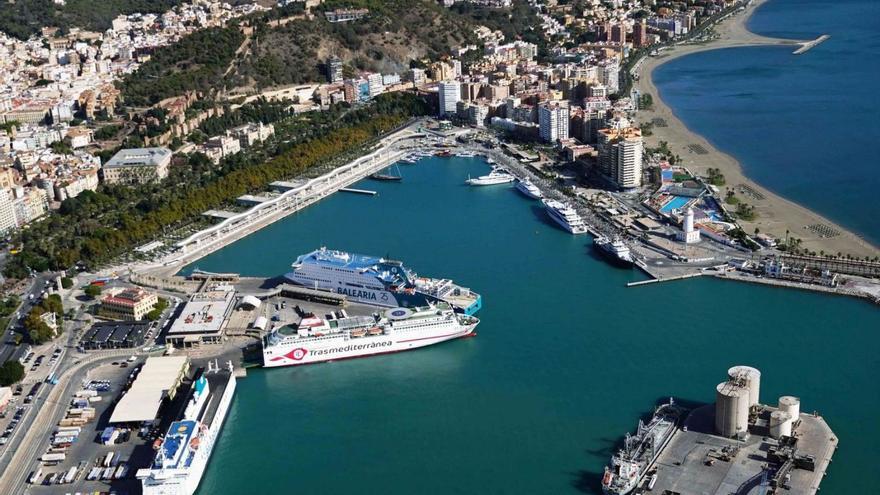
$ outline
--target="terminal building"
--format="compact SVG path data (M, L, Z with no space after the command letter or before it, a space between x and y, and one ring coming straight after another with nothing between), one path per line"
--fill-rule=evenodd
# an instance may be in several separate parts
M222 334L229 317L235 306L235 291L230 285L219 285L192 295L190 299L185 305L179 317L174 321L165 338L165 343L177 347L194 347L203 344L217 344L222 342Z
M150 327L150 321L129 321L121 322L114 321L110 322L100 322L93 325L84 335L79 345L85 350L93 350L135 348L144 345L146 335Z
M159 411L165 401L173 400L182 382L189 372L190 362L188 356L163 356L148 358L131 387L116 405L109 420L109 424L114 425L153 424L159 416Z

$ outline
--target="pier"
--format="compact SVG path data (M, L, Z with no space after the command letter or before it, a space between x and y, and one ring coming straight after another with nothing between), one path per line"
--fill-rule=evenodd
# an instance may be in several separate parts
M802 54L806 52L830 38L830 35L824 34L814 40L807 42L801 43L801 45L798 49L793 52L794 55L798 55Z
M361 189L351 188L346 188L348 187L339 189L340 192L344 192L360 194L369 195L375 195L379 194L375 191Z
M631 282L627 283L627 287L632 287L662 282L681 280L703 276L703 272L696 272L694 273L689 273L677 276L666 277L656 278L646 280Z

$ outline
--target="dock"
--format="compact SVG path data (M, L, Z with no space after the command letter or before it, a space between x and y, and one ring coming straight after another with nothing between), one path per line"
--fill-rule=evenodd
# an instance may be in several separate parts
M375 195L379 194L375 191L361 189L351 188L345 187L347 188L340 188L339 191L342 192L354 193L359 194L371 195Z
M627 287L631 287L645 285L655 283L688 279L702 276L704 274L701 272L696 272L677 276L658 278L654 278L646 280L631 282L627 283Z
M798 55L802 54L806 52L830 38L830 35L824 34L814 40L807 42L801 43L801 45L798 49L793 52L794 55Z
M777 474L784 469L791 478L784 484L790 488L785 493L815 495L824 476L839 441L822 417L814 414L802 413L794 430L798 455L813 457L814 463L812 470L775 465L769 453L786 442L771 438L764 430L775 407L759 405L752 411L757 423L746 441L722 437L711 432L715 406L711 404L693 411L658 458L655 465L658 477L653 491L659 493L678 493L682 495L750 493L776 493L770 489Z

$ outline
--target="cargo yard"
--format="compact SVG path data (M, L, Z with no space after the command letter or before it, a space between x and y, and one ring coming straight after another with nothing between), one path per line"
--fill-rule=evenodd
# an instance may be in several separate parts
M838 444L837 438L822 416L815 412L801 412L800 398L782 395L774 406L760 403L760 370L746 366L734 366L728 372L728 379L716 386L716 403L695 408L682 415L673 433L658 447L649 440L644 442L645 450L635 448L619 454L615 459L633 460L639 467L637 474L632 474L633 494L650 493L689 495L766 494L792 493L812 495L818 491ZM617 467L620 463L606 471L602 484L613 485L614 479L630 474Z

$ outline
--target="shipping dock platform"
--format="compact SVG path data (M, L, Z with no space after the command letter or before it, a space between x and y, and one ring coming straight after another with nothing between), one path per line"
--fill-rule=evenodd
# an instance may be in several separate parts
M733 366L728 371L728 379L716 386L716 403L693 408L681 423L665 447L661 447L650 462L640 469L636 485L631 494L689 495L763 495L786 494L813 495L817 493L838 445L838 439L823 417L815 412L801 412L800 398L782 395L772 406L760 403L760 371L750 366Z

